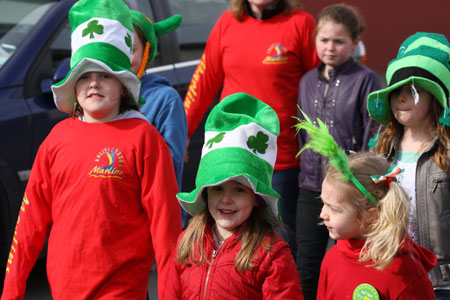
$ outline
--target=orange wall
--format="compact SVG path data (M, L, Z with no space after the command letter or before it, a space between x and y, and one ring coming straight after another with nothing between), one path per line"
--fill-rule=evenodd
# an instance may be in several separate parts
M357 7L366 20L366 29L362 36L366 48L369 67L378 73L384 73L386 69L388 62L395 57L400 44L410 35L418 31L443 33L450 40L450 0L430 0L426 1L410 0L381 0L377 1L371 0L347 0L344 3ZM304 10L316 17L321 9L329 4L342 3L326 0L301 0Z

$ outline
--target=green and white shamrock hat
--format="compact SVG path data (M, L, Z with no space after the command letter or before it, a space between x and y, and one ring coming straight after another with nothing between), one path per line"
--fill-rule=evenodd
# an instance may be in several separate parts
M265 201L267 211L280 221L279 210L279 194L271 187L273 171L277 152L277 137L279 133L279 120L275 111L268 105L246 93L236 93L226 97L212 109L206 121L205 128L205 139L196 179L196 187L191 193L178 193L177 197L181 205L189 214L194 215L198 214L206 208L206 201L203 197L202 192L206 187L218 185L230 180L234 180L250 188Z
M131 15L128 6L121 0L80 0L73 5L69 12L69 20L72 31L71 40L72 54L70 64L71 69L63 80L52 85L52 89L56 105L63 112L72 113L76 99L75 92L75 85L80 76L87 72L103 72L111 74L120 80L137 104L139 99L140 87L140 80L130 69L133 40L134 36Z
M135 10L131 10L132 20L133 24L140 28L144 34L146 38L150 45L150 50L148 60L150 63L154 58L157 51L157 37L161 35L175 30L181 25L182 21L182 15L176 14L166 19L159 22L152 22L150 19L140 12Z
M448 113L448 102L450 91L450 66L449 62L450 54L450 44L443 34L419 32L410 36L401 44L396 58L389 63L386 73L387 88L372 92L368 96L367 108L370 116L379 123L387 125L390 121L391 112L389 100L389 94L396 89L406 84L412 84L423 88L432 94L444 109L444 113Z

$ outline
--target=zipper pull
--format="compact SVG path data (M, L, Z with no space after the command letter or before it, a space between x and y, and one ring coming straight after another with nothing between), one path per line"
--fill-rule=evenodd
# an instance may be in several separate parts
M214 260L217 255L218 251L216 250L214 250L213 253L212 257Z
M441 180L434 179L436 180L433 180L434 185L432 191L433 194L435 192L440 181Z

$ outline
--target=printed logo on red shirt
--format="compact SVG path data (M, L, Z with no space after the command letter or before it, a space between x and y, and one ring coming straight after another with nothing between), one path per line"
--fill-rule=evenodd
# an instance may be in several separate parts
M288 52L287 48L283 45L279 43L274 43L276 44L271 44L267 51L266 52L267 56L263 59L263 64L285 64L289 61L287 56Z
M353 295L353 300L379 300L380 298L376 288L369 284L365 283L358 285L355 289Z
M116 148L105 148L99 152L96 157L94 161L98 164L89 172L89 176L92 177L115 178L121 179L123 174L123 170L122 170L124 158L122 153Z

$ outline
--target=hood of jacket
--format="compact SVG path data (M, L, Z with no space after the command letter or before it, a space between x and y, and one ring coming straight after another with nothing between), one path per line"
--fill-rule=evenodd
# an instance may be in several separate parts
M148 87L154 86L163 85L171 86L169 80L164 77L158 75L152 74L146 74L148 75L144 75L141 79L142 84L141 88L141 90L144 85Z

